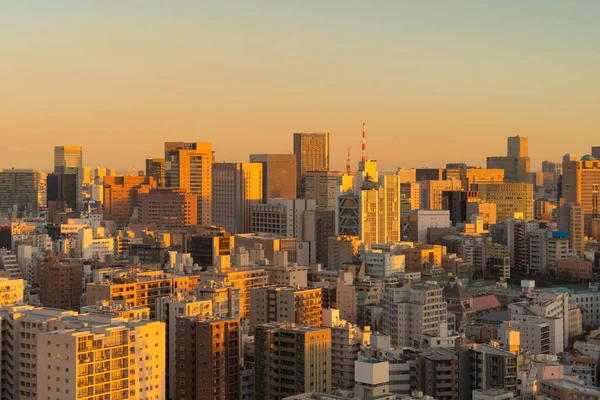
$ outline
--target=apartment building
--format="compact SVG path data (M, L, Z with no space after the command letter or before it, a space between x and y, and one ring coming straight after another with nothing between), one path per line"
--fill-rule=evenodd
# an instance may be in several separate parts
M458 392L458 357L454 350L443 348L438 348L420 354L416 366L416 374L417 388L425 395L441 400L454 400Z
M61 260L57 257L47 257L38 267L37 277L40 284L40 300L43 306L53 308L79 310L81 299L83 292L83 267L81 263L70 260Z
M250 328L253 332L256 326L272 322L285 322L311 326L322 326L322 296L320 288L312 288L312 289L287 286L269 286L251 290L251 299Z
M7 277L0 277L0 307L2 307L16 304L20 304L23 302L24 294L24 283L23 279L11 279Z

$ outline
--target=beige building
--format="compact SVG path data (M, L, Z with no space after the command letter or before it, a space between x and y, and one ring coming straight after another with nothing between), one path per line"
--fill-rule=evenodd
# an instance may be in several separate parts
M287 286L271 286L260 288L252 289L251 294L251 299L250 328L252 332L259 325L274 322L285 322L313 326L322 326L322 296L320 288L310 289L306 288L304 289Z
M276 400L299 393L314 392L331 393L331 370L332 366L331 343L331 328L310 327L278 323L271 323L257 326L255 336L255 398L265 400Z
M557 213L558 230L562 231L569 232L569 247L577 252L581 257L584 253L585 223L583 207L578 204L562 204L558 206Z
M600 197L599 193L600 183L600 161L591 156L586 155L580 161L570 160L563 161L562 195L566 202L572 204L580 204L583 210L584 220L584 233L589 237L592 232L592 221L600 217Z
M213 269L206 271L200 273L202 287L209 285L213 282L232 285L239 289L239 306L240 318L250 318L251 308L250 298L252 289L257 288L264 287L269 285L269 277L267 272L264 268L246 267L236 267L223 271L217 271Z
M446 253L446 247L439 245L419 244L415 244L414 247L407 247L402 250L402 252L405 256L406 272L422 272L424 264L427 264L435 266L441 266L443 257Z
M102 301L95 305L86 306L80 307L80 313L83 314L87 313L90 314L94 314L110 316L127 319L128 320L135 320L150 319L150 309L146 306L129 306L125 303L110 301Z
M383 322L382 333L390 335L392 346L414 346L416 341L421 341L422 336L429 333L434 334L447 331L447 304L442 297L442 287L436 284L417 284L412 286L397 288L389 288L384 292L382 301L383 311Z
M197 223L200 225L211 225L212 197L212 171L213 155L211 143L203 143L165 142L165 170L166 186L173 188L180 188L191 194L196 195L197 205L196 209L197 213Z
M513 218L515 214L522 214L524 219L529 221L534 219L534 204L533 185L528 183L521 182L515 183L506 183L478 184L477 189L480 199L488 203L492 203L496 204L496 212L498 221L508 218Z
M343 264L352 262L358 258L359 254L360 239L356 236L350 236L340 235L328 238L328 268L334 270L338 270Z
M305 199L312 199L316 201L316 211L335 211L337 206L336 194L341 178L341 173L338 171L310 171L306 173L305 180Z
M254 205L260 204L263 200L263 165L259 163L214 163L212 175L212 223L217 226L224 227L227 232L234 234L251 232L251 212Z
M23 302L24 294L24 283L23 279L11 279L7 277L0 277L0 307L8 306L16 304L20 304Z
M53 400L98 398L125 399L133 398L146 400L155 399L165 399L165 323L150 321L123 322L117 325L106 324L89 327L84 326L73 329L64 329L37 335L37 361L38 370L37 379L38 398Z
M297 239L293 237L288 237L267 233L251 233L249 234L241 234L235 235L235 247L238 248L253 249L256 245L260 245L264 251L264 256L270 260L274 260L275 252L280 251L287 251L288 257L288 261L292 263L297 262Z
M423 201L422 202L422 208L426 210L443 210L443 192L448 191L459 191L463 189L462 182L458 179L450 179L448 180L432 180L420 181Z
M285 265L266 267L266 271L268 272L270 284L276 285L300 287L304 288L308 286L308 272L307 267L296 265L288 265L285 262Z
M199 285L200 276L196 275L169 275L165 274L161 271L154 271L147 273L140 273L129 276L119 277L114 278L110 281L104 281L96 283L88 283L86 286L86 305L94 305L102 301L113 301L124 302L129 306L147 306L150 310L150 318L156 318L157 299L163 297L167 297L175 293L180 293L185 296L192 294Z
M475 184L500 183L504 181L504 169L494 169L472 168L468 168L466 171L467 183L467 187L470 191L470 185Z

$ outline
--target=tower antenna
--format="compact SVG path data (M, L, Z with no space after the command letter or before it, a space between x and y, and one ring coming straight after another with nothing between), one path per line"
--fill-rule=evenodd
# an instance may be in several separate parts
M362 161L365 162L366 160L366 125L363 121L362 128Z
M347 175L350 175L350 171L351 167L350 162L350 147L348 147L348 151L347 160L346 169Z

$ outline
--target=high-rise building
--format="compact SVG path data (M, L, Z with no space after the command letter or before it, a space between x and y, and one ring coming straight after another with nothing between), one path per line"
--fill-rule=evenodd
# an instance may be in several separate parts
M214 163L212 177L212 223L217 226L223 226L227 232L234 234L251 232L251 212L254 205L260 204L263 200L263 166L259 163Z
M360 239L356 236L348 236L338 235L340 236L330 237L328 241L328 260L327 265L330 270L339 270L343 264L352 263L358 259L359 255Z
M183 228L197 225L197 205L198 207L197 195L191 194L184 189L159 188L148 191L150 193L142 193L138 194L138 222L145 224L155 224L160 227L173 228Z
M414 210L409 212L408 223L408 237L410 241L417 243L427 243L428 228L450 228L452 225L450 218L450 210Z
M310 327L278 323L270 323L257 326L255 332L255 399L276 400L299 393L312 392L331 393L331 370L332 366L331 349L331 328Z
M584 218L584 232L587 236L591 236L592 230L592 221L600 219L600 161L589 155L585 155L580 161L567 159L563 163L562 188L561 192L563 197L567 203L576 204L580 204L583 210Z
M176 364L177 384L175 400L232 400L240 398L240 349L241 335L239 318L226 318L195 316L177 317L177 331Z
M211 225L212 201L212 167L213 159L212 144L196 142L192 143L176 142L165 142L165 178L167 187L185 189L187 192L197 196L197 205L196 209L197 215L197 224L202 225Z
M23 302L24 294L24 279L12 279L5 277L0 277L0 292L2 293L2 297L0 299L0 307L17 304L21 304Z
M335 211L337 207L336 198L336 194L341 178L341 173L338 171L307 171L305 178L305 199L312 199L316 201L316 211Z
M444 330L443 325L448 325L447 312L447 304L442 297L443 288L436 284L427 283L398 288L390 288L384 292L382 301L383 309L383 326L382 333L390 335L392 346L414 346L416 341L421 342L422 336L429 333L434 334Z
M501 388L516 393L517 381L517 356L513 353L504 349L486 344L477 344L459 350L459 381L458 385L459 389L459 399L464 400L472 398L472 391L477 389L484 390L495 388Z
M441 400L454 400L458 392L457 382L458 372L458 357L454 350L443 348L438 348L420 354L416 366L417 388L424 394L433 398Z
M496 213L498 221L508 218L512 218L517 214L522 215L522 218L529 221L534 219L534 204L533 185L525 182L507 182L503 183L479 184L475 186L479 194L480 199L488 203L492 203L496 204Z
M305 178L308 171L325 171L329 170L329 133L294 133L294 153L296 156L296 170L297 198L304 198L306 185Z
M258 244L264 251L264 257L270 260L274 260L276 251L287 251L289 262L303 264L298 261L298 250L297 239L269 233L253 233L251 234L243 234L235 235L235 247L237 248L254 249Z
M400 185L400 206L401 224L403 228L408 222L409 212L413 210L420 210L422 202L421 191L421 185L416 182L402 182Z
M156 183L158 188L165 187L165 158L146 158L146 166L145 175L149 177L153 177Z
M269 287L256 288L251 291L251 321L250 328L253 332L256 326L272 322L283 322L314 326L322 326L322 296L320 288L301 288L289 286L271 286Z
M31 212L37 212L39 191L38 186L39 175L37 171L28 169L0 169L0 210L11 210L15 207Z
M508 149L506 157L487 157L487 168L492 169L500 169L504 170L504 178L506 181L519 182L530 182L530 160L528 154L528 138L516 136L517 137L508 137L507 144Z
M584 254L584 230L585 224L583 208L577 204L561 204L558 208L557 219L559 231L564 231L569 233L569 242L570 248L575 250L580 256Z
M232 256L234 245L234 237L223 229L222 231L200 234L189 235L186 239L186 252L190 254L196 264L202 267L212 266L216 265L218 256Z
M443 193L449 191L460 191L463 189L461 180L451 179L449 180L429 180L421 181L422 200L422 208L428 210L443 210Z
M250 162L255 163L261 163L263 171L262 175L263 189L263 201L273 198L284 198L291 199L296 198L296 184L297 180L296 175L296 154L252 154L250 157Z
M77 208L77 174L48 174L47 179L47 203L49 207L52 202L63 202L69 208L76 210Z
M62 261L57 257L48 257L39 265L37 275L40 286L40 301L44 307L72 310L79 310L81 299L83 292L83 268L81 263Z
M436 168L417 168L415 174L415 180L418 182L428 180L444 180L444 169Z
M118 399L138 398L142 399L164 399L165 383L165 323L153 321L127 321L118 323L93 326L80 326L74 329L64 328L55 331L37 334L37 346L39 350L34 358L38 369L36 384L37 390L37 398L52 399L84 399L95 397Z
M77 176L76 197L76 206L73 210L81 211L83 206L83 197L82 193L83 177L82 148L81 146L56 146L54 149L54 172L58 174L69 174Z
M149 193L152 188L156 188L156 183L153 177L143 176L111 176L104 179L104 219L113 221L118 224L124 225L129 224L134 213L134 209L138 206L138 196L143 193Z

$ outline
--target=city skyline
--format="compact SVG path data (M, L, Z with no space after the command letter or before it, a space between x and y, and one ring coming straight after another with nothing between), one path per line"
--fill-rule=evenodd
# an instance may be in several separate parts
M64 2L31 7L17 2L6 6L0 19L0 33L12 41L3 49L4 60L0 73L6 78L0 105L6 113L0 120L0 131L5 138L27 138L27 147L20 140L8 140L2 151L3 168L32 168L51 171L53 145L83 145L86 166L109 165L121 170L144 169L145 158L162 156L161 143L171 140L212 141L218 161L245 162L249 154L293 152L293 132L331 132L331 169L343 170L350 145L353 169L360 157L360 123L367 122L369 156L379 161L382 172L398 167L442 167L447 162L463 162L485 166L485 155L495 155L507 136L529 136L532 170L538 170L543 159L559 160L564 153L587 154L600 127L600 119L593 105L600 103L596 72L600 63L598 55L588 49L598 48L600 37L594 18L600 5L593 3L570 7L558 2L534 2L517 7L507 4L482 5L475 2L461 2L461 7L405 3L357 4L346 8L335 2L294 6L275 3L223 5L181 2L165 10L156 2L144 2L144 7L122 4L100 7L92 3ZM406 143L427 148L423 151L405 151Z

